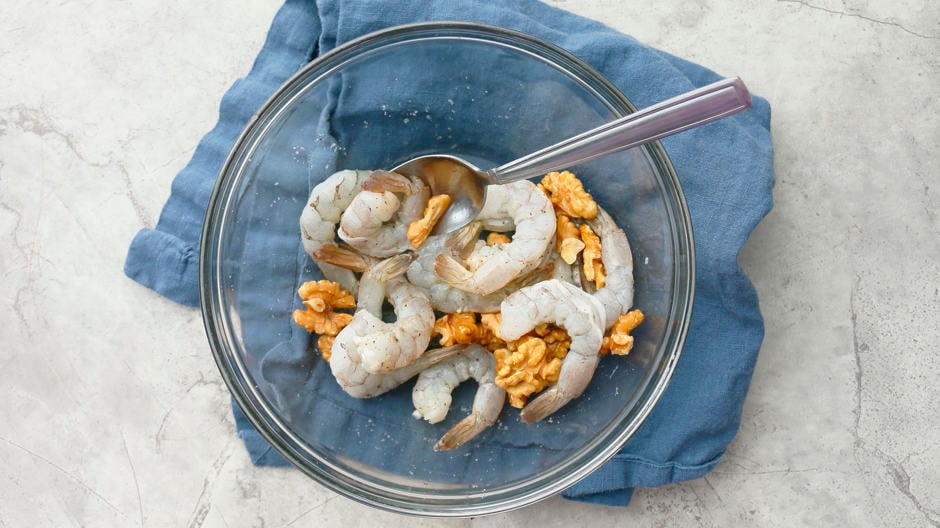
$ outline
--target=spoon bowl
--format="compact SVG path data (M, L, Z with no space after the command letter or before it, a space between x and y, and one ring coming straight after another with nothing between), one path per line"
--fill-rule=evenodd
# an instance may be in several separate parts
M494 183L486 173L467 161L452 155L427 155L412 159L395 167L391 171L405 176L422 178L428 185L432 195L446 194L451 196L452 201L445 213L432 230L432 234L441 234L454 231L469 223L476 218L484 203L487 185Z

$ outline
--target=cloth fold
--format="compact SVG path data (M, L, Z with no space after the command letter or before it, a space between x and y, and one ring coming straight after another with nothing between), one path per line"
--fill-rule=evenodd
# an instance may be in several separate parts
M737 264L738 253L756 224L770 211L773 180L770 108L765 100L754 96L751 111L662 140L680 179L689 205L696 241L697 275L694 311L684 351L670 384L655 409L627 445L604 466L564 492L566 498L607 505L628 505L635 487L652 487L703 476L714 467L738 429L741 409L764 332L755 290ZM174 178L171 194L154 229L142 229L132 241L125 264L126 275L171 300L191 306L198 306L197 269L198 248L204 211L222 163L249 118L276 89L309 60L363 34L394 25L427 20L466 20L511 28L553 42L595 67L641 108L720 78L708 69L648 47L602 24L532 0L498 3L475 0L458 3L429 0L287 0L275 17L264 45L247 77L236 81L221 99L219 122L199 143L189 164ZM256 465L287 465L251 426L237 406L233 405L236 427Z

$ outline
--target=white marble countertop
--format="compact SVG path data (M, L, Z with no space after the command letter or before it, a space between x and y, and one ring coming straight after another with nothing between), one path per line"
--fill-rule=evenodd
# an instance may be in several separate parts
M210 356L199 312L172 304L122 276L127 245L138 228L154 225L175 174L187 162L198 139L214 124L220 94L249 68L280 0L221 2L13 2L0 8L0 109L0 327L0 527L41 526L425 526L440 525L568 527L577 524L648 526L940 526L940 361L936 361L940 332L940 156L940 3L908 0L785 0L754 2L675 0L641 3L606 0L554 0L560 7L595 18L658 48L746 80L750 89L772 101L776 161L775 209L758 228L742 254L742 265L757 285L767 331L737 438L709 477L658 489L640 489L627 509L592 506L555 498L506 515L445 522L404 517L371 509L326 490L293 469L253 468L234 433L227 392Z

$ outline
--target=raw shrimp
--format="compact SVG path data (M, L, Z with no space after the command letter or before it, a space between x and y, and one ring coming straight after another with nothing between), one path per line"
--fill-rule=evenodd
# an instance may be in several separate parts
M632 252L625 233L607 212L598 207L598 214L595 219L586 221L601 239L601 257L606 273L606 285L595 292L594 296L603 306L605 310L605 329L610 328L621 315L626 313L633 307L634 288L633 263Z
M398 174L385 171L375 171L362 182L362 191L353 198L346 209L342 214L337 233L339 237L355 249L369 256L384 258L412 249L407 236L407 229L410 223L421 218L430 195L429 187L419 178L408 178Z
M364 370L369 373L388 372L405 366L413 362L425 352L430 341L435 320L433 308L422 292L402 277L414 257L411 253L389 258L372 266L366 270L361 279L356 312L349 324L337 335L333 345L334 354L338 347L342 349L352 358L357 358ZM382 320L381 308L386 296L394 309L397 321L388 324Z
M356 170L344 170L335 173L313 188L299 219L303 245L306 252L317 264L326 279L339 283L342 288L356 296L358 286L355 275L350 271L318 260L314 255L316 251L325 245L334 243L336 225L340 220L343 212L360 190L361 183L370 175L372 171Z
M567 283L571 283L580 288L580 275L577 271L577 267L567 263L561 256L558 251L553 249L547 256L547 262L553 263L553 271L550 278L557 279Z
M408 280L424 292L435 309L448 313L464 312L493 313L499 311L500 304L505 297L520 287L548 278L555 267L549 263L543 264L530 273L516 279L504 288L487 295L479 295L456 289L439 278L434 272L434 263L437 255L444 253L469 253L469 250L486 244L478 238L482 226L477 222L473 222L454 233L445 235L432 235L417 251L417 258L410 266L407 273Z
M503 233L515 230L515 226L511 218L497 218L480 218L484 230L494 232Z
M351 396L357 398L370 398L380 395L393 389L437 363L463 351L468 345L457 345L437 349L429 350L412 363L403 367L386 372L378 373L370 373L363 368L358 353L356 349L343 346L337 346L341 343L338 338L333 347L329 364L334 377L342 389Z
M453 390L463 382L471 378L477 380L478 388L474 398L471 414L460 421L441 437L434 447L435 451L449 450L458 447L476 436L484 430L495 423L503 407L506 396L505 390L495 384L496 370L496 363L492 354L478 344L471 344L464 350L422 371L413 389L414 418L423 418L433 424L442 421L446 416L451 406Z
M571 284L553 279L521 289L505 299L501 306L502 317L499 334L506 342L518 339L538 325L544 323L553 323L565 329L571 338L570 348L562 363L557 381L527 404L521 412L521 420L530 423L547 417L578 396L586 389L597 366L604 330L604 308L596 298Z
M547 196L530 181L525 180L503 185L488 185L485 204L478 217L490 220L511 219L516 227L511 242L498 246L478 246L463 264L451 254L443 253L436 257L434 268L435 273L449 284L461 290L480 295L488 295L507 285L514 279L538 267L555 237L556 221L553 207Z

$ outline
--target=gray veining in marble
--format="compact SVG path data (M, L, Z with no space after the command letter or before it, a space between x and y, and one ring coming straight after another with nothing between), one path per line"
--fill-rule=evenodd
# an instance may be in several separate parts
M659 489L640 489L628 509L593 506L554 499L506 515L444 522L409 518L370 509L332 493L293 470L253 468L234 433L226 390L209 355L199 313L163 300L121 275L126 245L139 228L155 224L175 173L186 163L196 142L214 123L219 96L249 68L279 1L123 3L11 1L0 9L0 327L0 527L39 526L503 526L635 525L640 526L940 526L940 362L936 361L940 330L940 101L940 3L921 0L785 0L754 2L671 0L643 3L608 0L554 0L552 4L605 22L654 46L746 81L751 89L771 100L776 154L775 209L756 231L740 258L759 293L768 331L745 407L741 431L716 469L708 477Z

